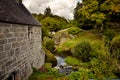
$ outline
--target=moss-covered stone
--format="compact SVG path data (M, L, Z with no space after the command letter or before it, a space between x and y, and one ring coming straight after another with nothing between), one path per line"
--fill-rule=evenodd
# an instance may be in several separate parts
M66 41L74 38L74 36L73 35L68 33L68 29L63 29L65 30L62 30L56 33L55 34L53 38L56 45L62 44L62 43L66 42Z
M54 55L48 50L44 47L43 48L45 51L45 62L47 63L51 63L52 65L52 67L57 66L57 61Z

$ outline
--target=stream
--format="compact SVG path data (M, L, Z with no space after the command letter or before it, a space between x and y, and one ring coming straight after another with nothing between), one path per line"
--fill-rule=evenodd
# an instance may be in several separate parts
M57 60L57 66L56 67L60 68L58 67L63 66L67 65L65 61L65 58L59 56L55 56Z
M72 66L68 66L66 62L65 63L65 58L64 58L60 56L55 56L57 60L57 66L54 68L58 69L59 73L64 73L62 74L68 75L73 71Z
M66 64L68 63L65 62L65 58L60 56L55 56L57 60L57 66L53 68L55 68L58 69L59 73L63 74L68 75L72 72L74 71L74 72L79 70L73 70L73 67ZM120 79L113 79L116 80L120 80ZM95 80L93 79L88 79L91 80Z

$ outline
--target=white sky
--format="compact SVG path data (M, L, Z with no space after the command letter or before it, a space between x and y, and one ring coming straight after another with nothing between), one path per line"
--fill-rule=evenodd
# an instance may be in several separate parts
M61 16L66 18L67 19L73 19L73 12L77 2L82 0L23 0L23 3L28 9L31 13L42 13L43 14L45 9L47 8L45 7L50 7L53 14Z

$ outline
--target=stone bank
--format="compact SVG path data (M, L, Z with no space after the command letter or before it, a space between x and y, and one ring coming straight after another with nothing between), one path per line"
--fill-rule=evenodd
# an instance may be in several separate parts
M27 80L30 75L31 75L32 71L32 67L36 68L40 68L44 63L44 59L45 55L43 50L42 49L41 32L41 26L32 16L29 12L19 0L0 0L0 80Z

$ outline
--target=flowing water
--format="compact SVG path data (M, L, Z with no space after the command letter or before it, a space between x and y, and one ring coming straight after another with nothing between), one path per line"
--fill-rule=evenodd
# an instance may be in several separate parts
M56 67L60 68L58 67L63 66L67 65L65 61L65 58L59 56L55 56L57 60L57 66Z
M65 58L64 58L60 56L55 56L57 60L57 66L54 68L58 69L59 73L64 73L62 74L69 75L71 72L76 71L72 69L72 66L68 66L66 62L65 63ZM120 79L111 79L114 80L120 80ZM91 80L95 80L93 79L88 79ZM62 67L61 68L61 66L62 66Z
M58 69L59 73L62 73L68 75L73 71L72 68L72 66L68 66L65 61L65 58L64 58L60 56L55 56L57 60L57 66L54 68Z

